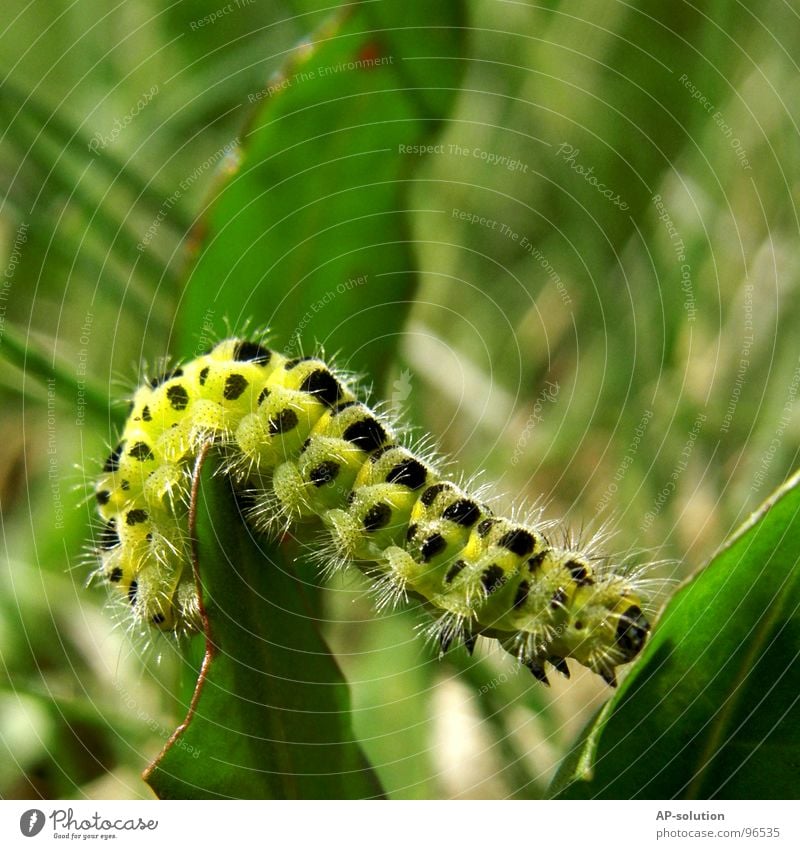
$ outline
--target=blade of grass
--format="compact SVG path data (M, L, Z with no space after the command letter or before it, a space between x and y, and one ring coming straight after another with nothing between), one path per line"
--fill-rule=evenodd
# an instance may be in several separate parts
M0 357L21 370L26 378L31 377L46 389L49 381L53 380L69 388L77 398L80 393L85 401L87 410L97 417L112 417L119 425L124 422L125 414L110 405L108 395L88 378L80 386L75 376L56 355L50 356L29 338L7 324L0 339Z
M107 148L99 149L90 155L92 139L81 128L71 123L59 112L50 108L32 92L25 92L13 81L7 79L3 83L3 94L16 108L18 113L23 112L31 116L62 150L67 151L79 160L96 162L99 170L134 194L136 198L145 201L157 211L162 205L164 197L153 184L152 180L145 180L137 171ZM173 211L175 227L185 232L191 227L191 219L177 206Z
M58 145L42 134L42 129L35 123L29 122L24 115L9 123L7 133L12 142L25 159L29 159L38 172L38 178L41 188L34 204L38 203L42 193L47 189L63 194L85 217L87 222L105 241L108 246L113 246L125 257L127 262L139 265L151 284L156 284L164 280L174 289L178 289L179 281L177 273L169 267L164 267L148 250L139 250L139 243L129 230L128 219L114 219L112 214L113 206L109 201L107 193L101 200L92 197L86 185L92 180L86 176L91 162L80 169L63 157L63 151Z

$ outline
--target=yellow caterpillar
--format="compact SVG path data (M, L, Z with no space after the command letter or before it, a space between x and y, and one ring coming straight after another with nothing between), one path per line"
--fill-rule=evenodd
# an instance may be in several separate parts
M435 616L431 629L444 652L456 638L471 652L479 635L495 639L546 684L546 662L568 675L567 658L572 658L615 683L614 668L636 657L650 629L633 579L569 543L555 545L547 538L547 525L504 519L400 443L391 425L358 400L343 378L318 358L288 358L255 342L228 338L204 355L137 389L120 442L106 462L95 493L103 525L95 545L101 560L98 572L124 599L136 619L166 631L189 632L202 627L187 538L187 506L192 464L201 446L213 441L226 455L226 469L238 486L254 495L249 520L258 531L271 532L320 521L325 530L320 559L335 565L354 563L375 579L382 604L409 596L420 599Z

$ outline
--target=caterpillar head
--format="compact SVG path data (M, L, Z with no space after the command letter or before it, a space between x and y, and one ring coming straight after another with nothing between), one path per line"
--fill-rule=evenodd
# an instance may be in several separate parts
M569 614L559 641L564 655L572 657L599 674L610 684L615 684L614 667L628 663L636 657L643 647L650 629L650 625L642 610L642 601L631 588L614 581L609 583L599 583L582 587L576 592L569 609Z

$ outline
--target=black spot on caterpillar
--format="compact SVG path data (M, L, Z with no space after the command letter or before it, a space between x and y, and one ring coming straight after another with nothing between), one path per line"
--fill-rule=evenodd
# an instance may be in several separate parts
M117 471L119 467L119 459L122 451L123 445L121 442L112 452L107 459L102 469L107 472Z
M257 343L248 341L239 341L235 346L233 353L233 359L240 362L252 362L261 365L265 365L270 361L272 351Z
M167 392L167 396L173 409L178 410L184 410L188 406L189 398L188 394L185 388L179 384L177 385L170 386ZM146 420L144 409L142 418Z
M639 654L649 631L635 577L572 543L555 544L540 523L503 519L402 444L392 425L359 401L349 385L321 360L311 357L289 359L257 342L229 338L198 358L145 384L137 391L119 444L105 463L95 489L97 508L104 522L95 549L101 562L97 571L125 601L136 621L165 631L190 632L202 626L187 541L186 510L191 468L201 446L214 442L224 453L227 474L249 497L248 520L257 531L270 533L291 528L299 521L316 520L325 529L325 558L334 564L357 563L374 579L380 606L413 594L435 618L427 631L443 650L459 639L471 653L478 635L495 640L545 683L547 662L566 675L570 657L614 683L614 669Z
M149 382L151 389L155 389L167 381L174 377L179 377L183 375L182 369L178 368L153 378Z

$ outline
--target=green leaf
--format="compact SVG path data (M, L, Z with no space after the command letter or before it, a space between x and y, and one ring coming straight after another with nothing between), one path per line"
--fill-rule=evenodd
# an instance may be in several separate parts
M193 487L192 510L196 573L200 580L206 620L206 653L189 714L145 777L160 798L358 798L382 796L382 790L351 731L349 691L338 666L321 637L300 580L278 544L265 544L253 538L243 521L228 481L215 473L217 464L203 455L198 462Z
M282 75L253 95L258 104L252 128L243 136L238 164L229 156L227 181L222 183L196 238L202 246L187 283L178 319L179 353L190 355L231 324L239 333L250 319L257 326L269 325L276 347L296 352L315 349L317 341L344 351L374 378L388 366L417 282L407 225L407 179L421 157L398 153L398 144L417 145L429 138L452 105L460 75L462 3L427 4L414 0L413 9L356 3L341 11L308 43L301 46ZM148 779L162 798L204 794L276 798L363 797L383 794L351 732L348 689L319 635L311 605L314 588L301 585L284 550L272 546L265 557L218 488L204 473L203 493L215 502L213 510L200 509L197 524L199 558L213 644L225 647L206 659L187 724L148 773ZM211 514L233 538L219 542L211 529Z
M203 247L188 279L179 319L179 346L183 355L197 350L199 336L225 332L225 319L238 329L248 320L271 329L275 347L295 353L314 350L317 343L346 352L353 365L375 377L385 368L417 284L408 223L410 177L423 158L399 150L426 143L451 108L462 69L463 3L435 3L413 0L402 4L355 3L340 10L331 21L298 48L282 74L249 96L258 105L251 128L243 135L240 165L220 190L203 225Z
M590 725L556 777L550 794L563 798L797 798L797 766L800 761L800 559L800 472L778 490L697 576L672 599L641 658L616 696Z

